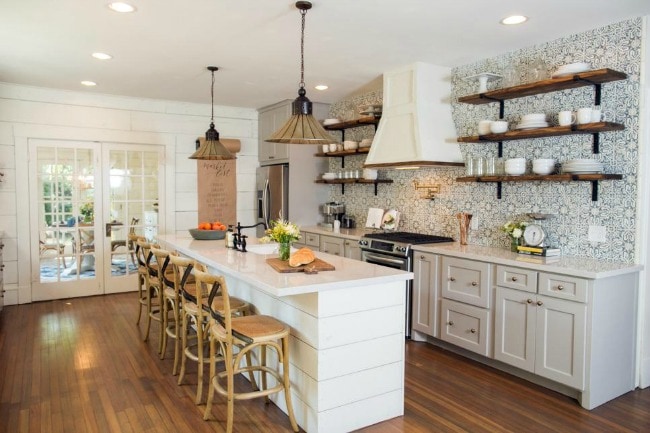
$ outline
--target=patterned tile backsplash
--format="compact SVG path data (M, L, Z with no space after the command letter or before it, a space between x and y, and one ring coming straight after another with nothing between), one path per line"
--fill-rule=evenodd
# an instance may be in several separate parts
M508 220L530 219L525 215L530 212L553 214L542 222L552 245L561 247L563 254L631 263L635 261L638 154L638 137L642 40L642 20L637 18L452 69L451 92L453 102L460 96L477 93L479 83L463 78L482 72L495 72L504 78L487 83L489 90L538 80L538 70L545 79L561 65L576 62L589 62L594 69L608 68L628 73L627 80L603 84L602 89L602 106L608 120L624 123L625 131L600 133L600 154L592 154L592 135L581 135L503 142L503 158L526 157L529 165L534 158L555 158L558 163L575 158L593 158L603 162L606 173L623 174L623 180L600 181L598 201L591 201L591 182L504 182L500 201L496 196L496 184L461 183L454 180L465 173L465 168L446 167L411 170L380 170L380 178L393 179L393 184L379 184L376 197L372 185L347 184L343 195L339 185L329 186L331 200L345 203L348 214L352 215L360 226L364 225L369 207L394 208L401 212L400 230L451 236L458 239L457 212L470 212L476 220L479 228L470 230L469 244L509 248L509 239L499 228ZM545 113L550 124L556 124L557 111L591 107L594 103L594 90L590 86L510 100L505 102L505 118L512 129L525 113ZM479 119L498 119L498 104L471 105L452 102L452 112L458 136L476 135ZM359 106L381 103L383 93L379 90L342 100L331 106L330 117L351 118ZM497 143L460 145L463 156L497 156ZM434 200L420 198L423 192L414 188L415 184L440 184L440 192ZM602 243L588 242L589 225L605 226L607 241ZM346 139L360 140L373 135L373 127L346 130ZM345 158L345 170L362 169L363 156ZM330 171L341 171L341 158L329 158Z

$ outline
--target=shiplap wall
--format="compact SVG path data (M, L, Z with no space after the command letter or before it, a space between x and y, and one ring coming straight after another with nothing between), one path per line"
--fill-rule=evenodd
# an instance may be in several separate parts
M4 256L5 305L31 302L29 227L29 201L18 198L28 196L27 149L31 138L93 142L129 143L158 145L165 147L165 195L164 210L165 232L183 232L197 223L196 162L187 158L195 150L195 139L209 127L210 105L123 97L82 92L64 91L0 83L0 169L5 175L0 187L0 235L5 243ZM254 205L255 169L258 165L257 156L257 110L246 108L215 106L215 124L222 137L241 139L242 148L237 159L237 215L244 225L253 223Z

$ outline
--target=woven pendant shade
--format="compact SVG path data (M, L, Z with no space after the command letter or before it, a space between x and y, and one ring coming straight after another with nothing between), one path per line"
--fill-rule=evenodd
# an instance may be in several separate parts
M206 140L188 159L211 160L226 160L237 159L219 140L219 134L214 127L214 123L210 123L210 129L206 133Z

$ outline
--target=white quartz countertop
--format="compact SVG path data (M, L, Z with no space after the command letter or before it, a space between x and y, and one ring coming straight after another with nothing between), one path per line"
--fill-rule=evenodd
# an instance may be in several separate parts
M306 232L318 234L323 235L328 235L348 239L354 240L358 240L367 233L375 232L378 230L374 230L367 228L356 228L348 229L342 228L338 231L334 231L333 229L324 227L316 226L308 226L306 227L300 227L301 232Z
M539 271L566 274L591 279L605 278L642 271L643 265L600 261L595 259L565 256L553 257L541 257L518 254L505 249L473 245L467 245L463 246L457 243L414 245L412 250L425 252L494 263L502 265L523 267Z
M322 271L316 274L294 273L279 273L266 263L266 259L277 257L277 253L269 254L245 253L224 247L224 240L206 241L195 240L188 236L169 235L157 235L158 242L168 249L175 249L182 254L195 259L222 273L245 281L275 296L285 296L356 287L366 285L397 281L405 281L413 279L413 273L376 265L315 251L316 257L335 266L335 271ZM248 245L255 245L254 238Z

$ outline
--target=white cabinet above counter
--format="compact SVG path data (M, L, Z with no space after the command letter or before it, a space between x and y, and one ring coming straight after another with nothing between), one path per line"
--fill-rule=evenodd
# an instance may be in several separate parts
M423 311L429 312L422 326L413 327L430 342L453 349L464 355L578 399L583 407L591 409L634 389L635 384L637 305L640 265L615 263L575 257L560 257L550 258L523 256L503 249L457 244L413 246L415 257L436 265L428 268L425 275L419 275L420 267L415 267L414 286L420 289L414 299L413 309L415 318Z

